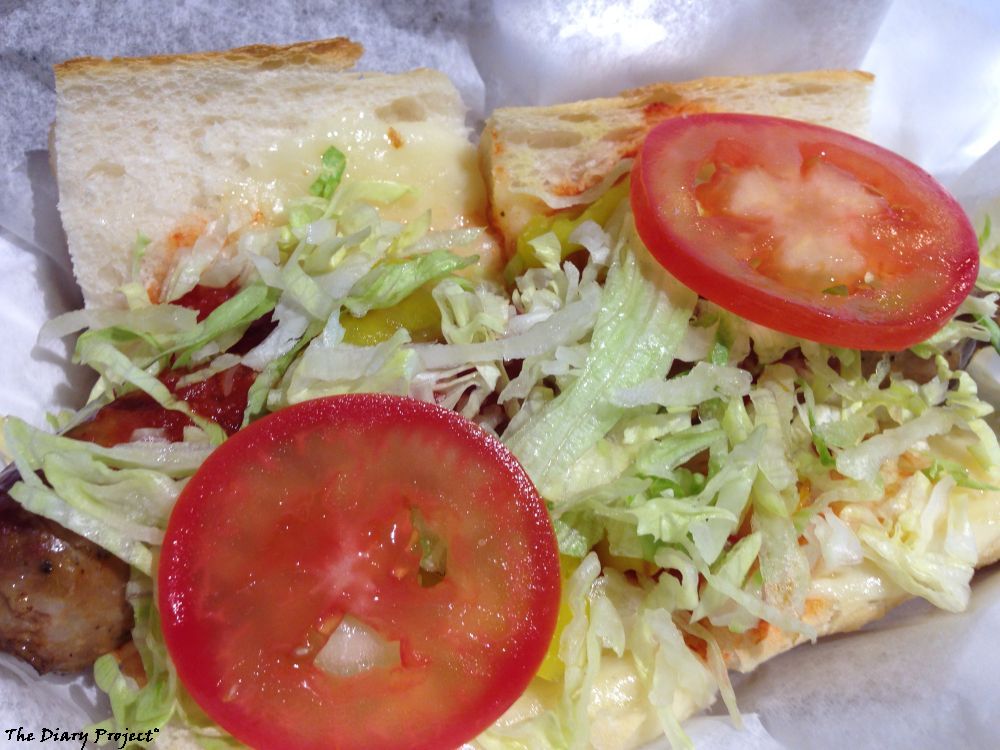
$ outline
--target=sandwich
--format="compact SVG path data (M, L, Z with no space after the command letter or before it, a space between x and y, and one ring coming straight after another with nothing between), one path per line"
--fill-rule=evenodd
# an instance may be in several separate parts
M45 336L80 331L76 355L100 375L87 409L59 424L62 437L7 419L4 441L18 468L7 484L21 528L69 541L83 561L102 561L119 605L86 655L115 715L94 732L156 732L160 744L280 746L247 716L253 707L284 705L284 697L240 671L219 696L190 676L216 658L183 646L187 566L184 517L203 505L218 506L217 529L234 530L195 550L217 568L249 564L211 555L250 537L251 517L204 490L207 468L217 476L268 435L318 401L393 411L375 392L424 401L461 416L518 460L546 509L547 530L495 527L541 552L504 560L511 580L498 607L520 611L533 661L519 658L508 706L477 698L457 716L448 706L477 693L476 670L439 705L424 701L425 723L441 733L401 738L398 720L416 720L404 696L360 703L334 730L346 747L407 746L632 748L665 733L672 746L686 746L682 721L721 697L738 716L727 670L746 671L802 641L859 628L913 595L953 611L966 607L973 569L1000 557L1000 451L965 365L967 342L995 339L995 296L946 293L932 330L904 346L883 337L888 355L836 338L852 326L826 316L834 341L764 324L700 288L647 241L659 231L649 167L681 133L669 124L726 121L730 113L789 118L863 136L870 76L827 72L661 84L586 103L497 110L487 121L477 154L466 132L460 98L444 77L429 70L390 76L348 72L361 48L345 40L172 58L72 61L60 67L54 147L63 222L87 308L50 323ZM299 658L360 695L378 675L397 681L421 667L406 639L341 614L321 622ZM749 212L784 206L742 151L697 173L698 212L739 199ZM411 508L404 519L419 585L438 596L461 571L459 551ZM15 617L0 641L41 667L80 668L80 643L47 651L66 622ZM952 223L963 290L998 291L990 255L970 266L968 229ZM883 267L827 282L819 299L836 306L893 280ZM832 193L842 221L866 213L886 193ZM430 460L457 486L479 470L438 453ZM372 455L349 445L362 423L352 421L326 456ZM823 171L824 153L807 164L822 185L840 185L841 171ZM804 126L754 118L732 126L753 130ZM295 713L272 720L287 733L306 723ZM223 622L235 641L250 626L231 616ZM330 746L332 739L290 736L295 746ZM276 634L288 619L253 611ZM268 493L243 491L247 509ZM485 692L502 693L494 671ZM375 474L403 472L395 462Z

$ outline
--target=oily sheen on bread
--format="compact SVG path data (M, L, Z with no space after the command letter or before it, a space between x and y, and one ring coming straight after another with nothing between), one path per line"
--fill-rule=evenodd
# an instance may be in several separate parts
M464 120L465 108L457 91L444 74L424 69L396 75L348 72L362 54L359 44L341 38L279 47L258 45L225 52L132 59L77 59L56 66L57 108L53 145L60 192L59 206L76 274L88 306L122 305L125 299L115 290L131 278L132 249L139 234L151 240L141 266L141 281L156 301L166 268L175 253L188 251L209 223L228 213L227 226L215 228L222 235L237 230L241 222L268 221L290 194L300 194L325 147L340 138L348 159L347 177L394 179L420 186L418 193L402 202L402 210L414 216L430 207L435 228L446 229L484 224L485 194ZM476 250L488 261L493 248L487 235Z
M649 129L665 118L700 112L727 111L788 117L840 129L865 138L868 133L871 76L862 72L823 71L742 78L713 78L681 83L654 84L613 97L541 107L498 108L487 120L479 149L489 190L491 216L509 250L533 215L554 215L589 203L630 170L631 160ZM911 597L884 571L868 560L858 566L814 578L802 617L820 636L857 630ZM608 750L635 747L660 733L656 720L634 688L636 681L633 666L613 658L606 662L590 707L593 747ZM738 635L725 628L710 628L729 668L744 672L808 639L762 621L759 627ZM954 488L966 500L980 568L1000 559L1000 492ZM881 469L888 495L922 466L914 456L908 453ZM943 456L959 456L962 441L970 439L955 432L932 441L933 450ZM680 720L706 707L695 701L673 707ZM889 520L907 510L898 504L884 503L875 510ZM627 722L608 720L609 713L633 717Z

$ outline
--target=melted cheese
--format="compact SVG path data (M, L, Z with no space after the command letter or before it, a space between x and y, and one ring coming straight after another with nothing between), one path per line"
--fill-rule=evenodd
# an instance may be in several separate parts
M323 152L333 144L348 157L342 185L364 180L391 180L409 185L414 191L380 212L386 219L406 222L430 210L432 229L444 230L486 226L486 194L474 147L459 134L445 130L433 121L387 123L374 115L355 112L275 142L262 154L254 158L242 178L231 187L232 198L244 205L257 207L268 218L281 217L291 199L305 195L317 174ZM485 230L480 240L471 247L456 251L479 255L482 261L479 265L491 270L499 255L495 240Z

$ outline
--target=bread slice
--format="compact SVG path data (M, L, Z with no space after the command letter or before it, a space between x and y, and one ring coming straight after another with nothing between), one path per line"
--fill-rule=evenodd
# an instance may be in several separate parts
M708 78L682 83L661 83L627 91L618 96L544 107L514 107L497 109L487 120L479 146L490 192L492 222L501 232L510 247L530 217L591 202L602 192L605 186L628 170L631 160L649 129L666 118L687 114L718 111L772 115L813 122L864 137L868 130L870 89L874 77L867 73L848 71L821 71L744 77Z
M396 75L348 72L362 54L360 45L342 38L281 47L253 46L224 52L131 59L77 59L56 66L57 107L53 146L60 193L59 206L75 270L87 306L122 305L125 299L115 290L130 278L132 248L139 233L150 239L141 278L155 301L165 268L174 254L191 246L212 220L226 216L228 233L249 221L267 221L280 214L286 199L305 193L323 150L335 144L349 157L345 180L361 178L397 179L419 189L401 208L408 218L430 207L434 227L444 229L485 224L485 193L465 124L465 107L446 75L425 69ZM488 237L478 251L489 256L493 246Z

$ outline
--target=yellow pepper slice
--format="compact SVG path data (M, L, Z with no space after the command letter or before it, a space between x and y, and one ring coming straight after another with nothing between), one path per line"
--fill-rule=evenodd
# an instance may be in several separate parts
M625 179L610 188L600 198L575 216L571 210L549 216L535 215L527 224L518 238L516 254L512 257L505 271L509 281L522 273L527 268L541 267L541 263L536 257L530 241L549 232L554 232L562 248L562 259L581 248L579 244L569 242L569 237L578 226L586 221L591 220L603 226L623 199L627 198L629 190L629 180Z
M372 310L360 318L355 317L345 310L341 315L340 321L345 330L344 342L358 346L373 346L388 340L398 329L405 328L409 331L412 342L424 343L437 341L442 339L440 311L431 293L431 285L424 285L392 307Z
M562 678L565 666L559 657L559 646L563 630L572 618L572 613L565 597L567 581L579 565L581 559L560 554L560 563L561 583L563 594L561 601L554 633L547 652L538 671L537 676L549 681L556 681Z

